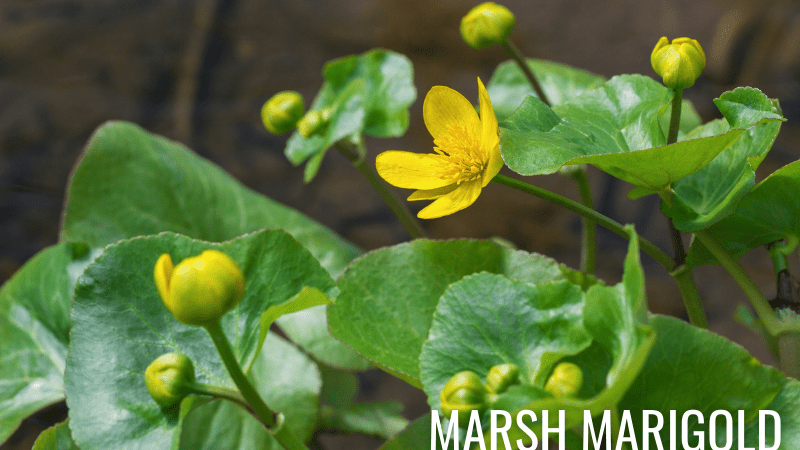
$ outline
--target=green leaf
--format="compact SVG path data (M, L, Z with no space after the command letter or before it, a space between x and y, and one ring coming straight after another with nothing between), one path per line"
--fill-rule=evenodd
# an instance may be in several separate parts
M666 213L674 219L675 226L679 229L689 232L705 229L734 212L741 198L752 188L755 178L755 171L773 145L781 126L781 122L774 121L758 125L745 131L731 147L722 152L707 165L696 172L677 181L674 185L675 194L670 210ZM727 121L719 119L708 123L692 131L685 139L692 139L718 135L730 131L731 126ZM729 106L729 104L719 100L720 105ZM730 96L724 93L722 100Z
M324 406L321 411L319 428L321 432L336 433L363 434L385 440L390 438L405 428L409 422L402 415L403 405L395 401L386 401L382 402L366 402L356 403L343 408L333 408Z
M428 413L408 425L408 426L379 448L379 450L418 450L423 449L438 450L442 450L441 444L436 441L435 446L431 446L432 418L431 420L432 413Z
M510 362L519 366L521 385L502 394L491 409L506 409L514 416L521 410L542 411L565 410L566 429L582 423L585 409L597 413L614 407L623 396L642 368L655 338L653 330L648 326L643 273L639 257L638 239L632 227L627 227L631 238L622 282L615 286L593 285L584 293L576 286L563 281L551 281L532 285L522 282L513 282L498 275L480 274L467 277L451 285L440 300L427 341L420 356L420 371L431 408L438 409L440 391L448 379L460 371L470 370L485 378L493 365ZM554 365L563 359L579 365L586 376L586 384L575 398L553 398L542 391ZM511 443L526 436L514 423L509 431Z
M312 253L332 276L337 276L360 251L337 236L330 230L300 213L248 189L215 165L201 158L181 144L150 133L133 124L122 122L109 122L98 129L88 143L81 161L74 172L69 186L61 239L84 242L99 248L123 239L169 231L212 242L220 242L268 227L278 227L288 232ZM338 365L347 365L357 360L356 369L364 365L360 358L322 329L317 328L314 343L325 340L325 347L337 349L332 355L345 355ZM301 345L307 344L295 336L288 335Z
M310 110L320 110L327 107L334 108L324 135L316 135L306 138L296 131L287 143L286 156L293 164L298 165L311 158L305 169L305 181L309 182L315 176L326 151L337 142L348 137L359 139L362 134L378 137L395 137L403 135L408 127L409 117L408 108L416 99L416 90L413 84L413 68L411 62L403 55L383 49L375 49L358 56L349 56L329 62L322 71L326 81L311 106Z
M344 408L351 405L355 399L359 389L359 383L358 379L352 372L328 367L320 363L319 368L322 378L322 389L320 395L321 402L334 408Z
M247 367L256 354L262 313L271 306L285 302L307 285L326 292L334 286L327 273L310 254L288 234L280 230L267 230L219 244L208 243L169 233L132 239L112 245L86 270L76 286L72 314L73 325L64 378L73 436L82 449L176 449L180 416L188 412L187 400L181 407L163 409L153 401L145 387L143 375L145 369L156 357L169 352L182 352L193 360L198 382L229 387L233 384L207 333L202 328L184 325L176 320L162 303L153 280L153 264L162 253L170 253L175 263L212 247L227 254L241 267L246 279L246 290L243 300L222 319L222 325L242 366ZM277 363L283 384L303 376L294 370L308 371L302 365ZM254 374L274 356L269 335L264 348L253 367Z
M491 242L462 240L440 242L424 240L416 241L374 251L354 261L337 282L341 292L335 303L328 308L330 332L382 368L420 388L418 360L423 343L427 337L439 298L449 285L467 275L483 271L502 274L513 280L536 282L564 279L559 266L555 261L541 255L506 249Z
M320 375L315 364L304 354L293 346L275 335L269 335L264 346L264 350L251 371L250 378L268 406L285 414L285 425L302 441L307 441L315 428L321 382ZM223 443L226 450L250 450L254 449L279 450L284 449L271 435L260 422L239 406L223 400L216 400L195 408L187 415L182 428L179 448L187 450L218 450Z
M258 344L258 348L262 345L272 323L279 318L288 314L292 314L318 306L330 304L330 301L327 295L316 288L306 286L292 298L282 303L270 307L261 315L260 322L260 330ZM314 326L314 324L308 324L306 320L305 324L315 328L322 328L322 331L316 331L317 334L327 335L325 324ZM292 333L294 336L298 333ZM322 315L324 319L324 311Z
M612 78L601 87L596 88L551 109L533 97L528 97L517 112L502 124L500 145L504 160L511 169L523 175L554 174L562 165L592 164L616 177L633 184L654 191L664 191L672 183L695 172L710 162L717 155L735 142L744 130L762 122L783 120L778 109L760 91L750 88L742 88L723 94L718 103L721 112L732 125L732 129L724 134L682 141L667 146L661 116L672 97L672 91L650 78L638 75L623 75Z
M79 450L72 439L67 420L51 427L42 432L36 440L33 446L32 450Z
M565 280L533 285L512 281L501 275L482 273L465 277L452 284L440 298L429 334L419 358L420 377L432 409L440 409L440 392L449 379L457 373L469 370L484 379L494 365L512 363L519 368L521 380L542 387L554 364L566 355L575 355L590 345L592 340L583 324L584 295L579 286Z
M549 101L554 105L558 105L589 90L600 86L606 81L605 77L566 65L550 61L535 59L527 59L526 63L535 75ZM514 61L506 61L499 65L492 76L487 87L498 121L503 121L514 113L520 105L525 97L529 95L536 95L527 78Z
M735 214L731 215L707 229L734 257L739 258L750 250L777 240L787 238L800 238L800 211L796 205L800 205L800 161L796 161L779 169L770 175L743 197ZM689 249L688 262L693 266L716 264L716 260L696 238Z
M124 122L108 122L96 130L89 142L70 182L62 230L62 239L86 243L91 247L101 247L123 239L169 231L212 242L220 242L269 227L282 228L304 245L332 275L337 276L352 259L359 254L359 250L341 239L328 229L300 213L249 190L217 166L195 154L180 143L152 134L133 124Z
M681 417L686 410L699 410L705 417L705 426L692 421L688 429L691 437L695 431L705 430L706 448L708 448L708 421L713 411L725 410L730 412L734 422L734 448L740 448L736 444L738 438L737 415L739 410L744 411L744 418L748 423L745 429L745 440L750 447L756 443L758 410L776 410L781 415L783 449L793 449L800 434L796 425L800 422L800 390L796 381L788 379L775 369L761 364L741 347L717 335L669 317L655 316L650 320L657 333L657 339L644 368L619 405L619 410L630 410L633 424L641 442L642 410L658 410L664 418L665 426L660 433L662 442L669 442L669 410L675 410L677 415L676 428L678 437L682 432ZM654 441L651 437L651 449Z
M313 355L316 360L333 367L352 370L365 370L371 367L370 362L343 343L331 337L328 330L328 323L327 310L330 306L317 306L292 314L279 317L276 322L284 332L305 349Z
M70 329L69 314L73 289L76 279L95 255L83 245L63 242L40 252L32 258L5 283L0 291L0 383L0 442L5 441L18 427L24 418L45 407L63 400L63 375Z

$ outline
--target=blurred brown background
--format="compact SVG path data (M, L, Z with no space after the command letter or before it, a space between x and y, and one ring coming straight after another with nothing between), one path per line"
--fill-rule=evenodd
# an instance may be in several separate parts
M108 119L123 119L179 140L226 169L247 186L306 213L367 250L407 240L407 236L385 205L343 157L333 152L325 159L319 176L309 185L302 184L302 169L292 167L282 154L286 138L269 136L260 123L259 110L264 101L278 91L292 89L301 92L309 104L322 83L321 66L330 59L382 47L406 54L414 64L418 99L411 109L411 128L403 139L366 139L370 158L389 148L429 152L433 144L421 120L421 100L432 85L448 85L477 101L476 75L488 82L495 66L508 58L498 46L478 52L463 44L457 28L461 17L478 1L442 0L197 0L1 0L0 9L0 280L5 280L36 252L57 241L61 205L70 170L92 130ZM751 85L780 100L788 120L770 156L758 171L759 178L798 157L800 90L800 1L698 0L510 0L503 3L515 13L518 21L512 39L527 56L551 59L607 76L635 72L653 76L648 57L659 36L697 38L707 51L708 65L703 77L686 93L706 121L717 116L711 99L736 85ZM423 224L433 238L502 236L524 250L544 253L575 268L579 259L580 220L575 214L494 184L468 210ZM747 299L720 268L701 268L695 273L713 330L738 341L765 363L773 362L764 345L749 331L732 320L732 310ZM635 223L639 232L669 252L665 222L654 198L627 201L628 187L593 169L589 170L597 209L621 222ZM650 310L685 317L676 285L662 268L645 256ZM397 398L408 401L406 412L412 419L427 410L424 397L378 371L362 376L364 398ZM626 244L622 239L600 229L600 276L612 284L619 280ZM754 251L742 261L769 298L775 292L767 252ZM1 450L26 449L48 420L64 411L56 407L54 414L32 418ZM525 180L577 199L577 193L570 179L550 175ZM326 448L377 448L378 440L334 438L326 440Z

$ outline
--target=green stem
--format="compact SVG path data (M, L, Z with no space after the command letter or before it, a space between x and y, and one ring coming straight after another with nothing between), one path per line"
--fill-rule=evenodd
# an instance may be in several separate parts
M352 163L366 179L399 220L412 239L425 238L426 234L419 223L410 212L405 204L386 184L372 167L367 164L363 155L365 151L362 144L359 149L362 152L355 151L343 141L339 141L333 146Z
M245 398L241 394L239 391L223 387L199 383L194 383L191 387L193 393L203 395L211 396L217 398L224 399L243 407L250 412L255 415L255 413L250 406Z
M667 146L676 142L679 129L682 103L682 89L675 89L672 104L670 123L667 141Z
M595 222L587 218L583 218L582 242L581 253L581 271L587 275L593 275L596 267L597 248L596 227ZM580 167L570 174L576 182L580 193L581 202L585 207L594 210L594 204L591 190L585 168Z
M508 39L506 42L502 44L502 46L517 64L524 74L533 88L538 98L548 106L552 106L542 89L538 81L519 50Z
M776 337L784 333L795 332L800 333L800 321L783 321L776 316L769 304L760 290L734 257L711 235L706 230L696 231L695 235L725 269L729 272L748 298L768 333Z
M498 174L492 180L493 182L510 187L546 200L563 207L597 223L624 238L629 240L629 236L622 225L606 216L569 199L541 188ZM640 236L639 239L642 250L653 258L664 267L669 270L672 268L673 261L668 255L653 244Z
M706 316L693 275L692 268L686 264L686 252L680 231L675 226L672 218L667 216L668 227L673 250L673 257L674 265L671 274L678 285L691 324L701 328L708 329L708 324ZM676 144L679 130L682 107L682 89L674 89L670 121L666 145Z
M678 285L691 324L704 329L708 329L708 322L699 295L691 269L688 265L684 264L679 266L670 273Z
M231 345L222 329L219 320L205 326L205 327L216 347L232 379L240 391L242 396L265 426L286 450L309 450L286 426L279 422L279 418L266 404L242 371L233 352Z

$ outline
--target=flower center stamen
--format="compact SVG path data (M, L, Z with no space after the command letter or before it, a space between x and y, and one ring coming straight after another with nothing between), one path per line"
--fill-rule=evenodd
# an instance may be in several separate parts
M467 181L475 180L481 177L486 166L486 158L481 149L480 132L477 126L448 125L446 133L434 140L434 151L441 156L441 166L436 176L440 178L453 180L459 185Z

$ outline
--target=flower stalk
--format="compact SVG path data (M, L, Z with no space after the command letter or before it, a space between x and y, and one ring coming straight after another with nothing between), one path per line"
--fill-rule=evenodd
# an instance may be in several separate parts
M337 150L351 162L370 184L389 208L393 212L412 239L418 239L427 237L426 233L419 223L413 216L405 204L386 184L370 166L366 164L364 156L366 152L362 143L360 148L353 148L354 144L349 144L343 141L340 141L333 145Z
M588 218L583 218L582 240L581 253L581 264L580 269L586 275L593 275L596 268L597 248L596 223ZM594 210L594 203L585 167L577 167L579 168L570 174L577 184L582 204L588 208Z
M504 43L500 44L517 64L524 74L533 88L538 98L548 106L552 106L540 85L536 77L533 73L519 50L508 38Z
M559 195L538 187L498 174L492 180L493 182L510 187L546 200L563 207L593 221L626 239L630 238L622 225L606 216L592 209ZM640 236L639 240L642 250L664 267L669 270L672 266L672 259L668 255L653 244Z
M231 377L249 406L265 426L275 437L286 450L308 450L307 446L300 441L289 429L282 424L279 416L268 407L257 391L244 374L233 353L231 345L226 336L219 321L204 326L218 351Z

